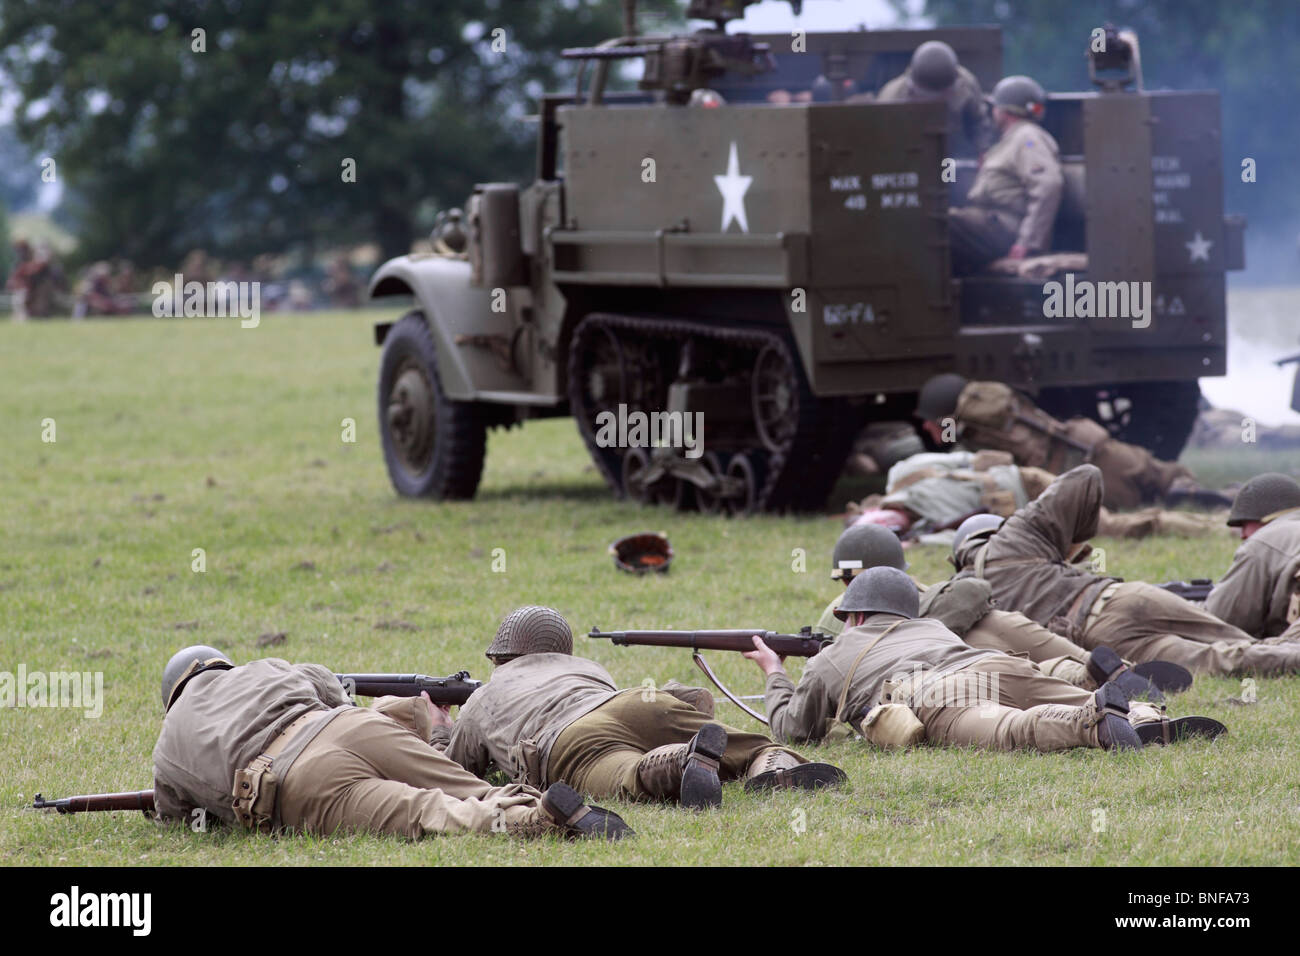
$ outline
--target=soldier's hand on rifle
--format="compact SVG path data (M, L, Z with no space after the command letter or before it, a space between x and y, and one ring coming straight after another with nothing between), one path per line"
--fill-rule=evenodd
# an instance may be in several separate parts
M778 655L757 635L753 635L752 639L755 649L752 651L742 652L744 657L755 662L763 672L766 675L784 671L783 664L784 658Z
M424 699L428 707L432 726L437 727L441 726L452 727L454 722L450 715L449 707L445 705L435 705L432 701L427 691L422 691L420 696Z
M1013 259L1024 259L1028 254L1028 250L1026 246L1016 243L1010 249L1007 254L1007 257Z

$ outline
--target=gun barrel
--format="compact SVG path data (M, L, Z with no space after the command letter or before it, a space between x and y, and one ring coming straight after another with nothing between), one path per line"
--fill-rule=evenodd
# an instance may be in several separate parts
M821 639L807 635L781 634L759 628L706 630L654 630L602 632L596 627L587 635L592 638L609 638L613 644L623 646L655 646L688 648L694 650L748 651L753 649L752 636L756 635L781 656L814 656L820 652L824 643Z
M423 691L427 691L433 703L449 705L462 705L482 685L480 681L470 679L466 671L450 677L434 677L418 674L342 674L336 676L351 693L369 697L393 696L408 697L418 696Z

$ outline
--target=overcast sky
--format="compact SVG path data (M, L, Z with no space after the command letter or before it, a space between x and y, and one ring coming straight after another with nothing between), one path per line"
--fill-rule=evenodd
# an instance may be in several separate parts
M787 0L766 0L749 8L743 20L733 22L730 29L756 33L783 32L801 28L809 32L854 30L863 25L870 29L899 25L894 8L885 0L805 0L802 16L795 17ZM908 11L914 14L923 4L923 0L909 0Z

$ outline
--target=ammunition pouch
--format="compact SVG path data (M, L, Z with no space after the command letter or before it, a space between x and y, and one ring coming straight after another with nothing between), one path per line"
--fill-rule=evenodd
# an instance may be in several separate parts
M1109 437L1104 427L1088 419L1073 419L1068 423L1062 423L1018 395L1008 385L992 382L979 382L968 385L960 397L956 415L967 443L973 447L1010 452L1019 464L1046 469L1056 474L1061 474L1089 460L1096 444Z
M525 739L517 742L510 750L508 755L511 764L510 773L514 782L540 789L544 786L542 767L541 751L533 740Z
M925 727L908 705L901 703L888 702L879 704L871 708L862 719L858 730L868 742L884 749L906 748L920 744L925 740Z
M232 792L234 813L238 822L246 828L267 833L271 832L278 786L278 779L270 769L274 759L263 753L253 760L248 767L236 772Z
M273 740L264 753L254 758L246 768L236 771L232 785L232 808L238 823L249 829L267 833L273 832L277 827L276 805L278 779L271 769L275 759L305 725L322 714L321 710L313 710L301 715Z

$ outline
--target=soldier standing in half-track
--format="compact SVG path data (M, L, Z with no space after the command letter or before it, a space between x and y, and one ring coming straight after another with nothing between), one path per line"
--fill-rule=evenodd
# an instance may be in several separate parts
M1206 602L1206 611L1258 638L1279 636L1300 641L1300 483L1286 474L1268 473L1251 478L1238 492L1227 521L1229 526L1239 528L1243 540L1227 572L1212 590Z
M1109 680L1116 682L1127 696L1161 700L1159 683L1182 687L1191 681L1187 672L1161 661L1142 666L1150 669L1137 674L1111 649L1101 645L1089 652L1014 611L995 609L989 582L969 577L927 586L913 580L920 593L920 617L937 619L972 647L1003 652L1032 661L1044 674L1092 691ZM848 586L854 578L872 567L892 567L906 571L908 567L900 541L892 532L878 525L864 524L847 528L834 546L832 576ZM843 597L842 593L828 604L814 630L837 637L845 627L836 612Z
M198 807L226 822L264 831L297 830L326 836L337 831L362 831L416 838L434 834L471 831L519 835L568 834L616 839L633 833L618 815L586 805L574 789L559 783L543 793L526 786L490 787L429 745L435 727L451 719L427 698L381 697L373 708L356 707L333 673L321 666L268 659L237 666L217 649L201 645L182 649L170 659L163 672L162 697L166 715L153 755L156 811L162 818L188 821Z
M833 643L809 660L797 686L789 679L778 656L756 635L755 650L745 654L767 675L766 706L773 733L790 741L821 740L839 722L848 723L869 741L882 746L906 746L923 742L999 750L1028 749L1048 752L1080 747L1135 749L1148 742L1165 742L1191 735L1217 736L1225 728L1206 717L1167 721L1151 705L1130 704L1118 686L1108 681L1093 693L1044 674L1031 662L996 651L971 647L936 619L919 618L919 596L914 582L899 568L875 567L853 578L835 614L850 626Z
M721 780L744 779L747 790L789 787L808 789L843 784L844 772L826 763L813 763L762 735L736 730L711 721L712 697L700 689L619 690L604 667L572 654L572 633L564 617L551 608L533 606L518 608L504 619L485 655L497 666L493 676L462 707L453 728L442 731L447 755L476 775L496 766L517 781L542 786L547 781L565 779L582 793L625 798L671 800L695 809L721 805ZM694 690L707 699L704 712L682 698L695 699Z
M929 41L917 47L907 70L884 85L875 99L880 102L920 102L943 99L948 107L948 140L950 153L955 156L973 156L983 154L994 140L994 133L985 108L984 96L978 81L972 73L960 64L951 46L941 41Z
M1085 461L1097 465L1105 479L1104 505L1111 509L1132 509L1161 497L1175 501L1192 495L1226 505L1227 501L1200 488L1191 472L1177 463L1158 460L1147 449L1113 439L1103 426L1089 418L1076 417L1062 423L1039 408L1027 397L1000 382L971 382L956 373L946 373L930 378L921 388L916 413L929 437L942 444L951 444L954 439L970 451L993 449L1010 452L1018 465L1044 469L1058 475Z
M1129 582L1092 572L1082 561L1090 551L1087 541L1096 534L1102 491L1102 474L1095 466L1084 464L1057 478L1040 497L995 527L958 528L962 540L953 553L959 578L972 576L989 581L999 606L1020 612L1088 649L1104 643L1130 661L1168 660L1195 673L1225 675L1294 673L1300 670L1300 643L1275 639L1258 640L1171 592L1143 582ZM984 522L988 517L980 515L967 522Z
M1037 124L1044 112L1046 96L1040 84L1025 76L1009 76L1000 81L992 91L993 121L1001 136L984 156L964 206L948 210L953 274L968 275L999 257L1022 258L1049 250L1057 211L1061 200L1064 182L1056 140Z

